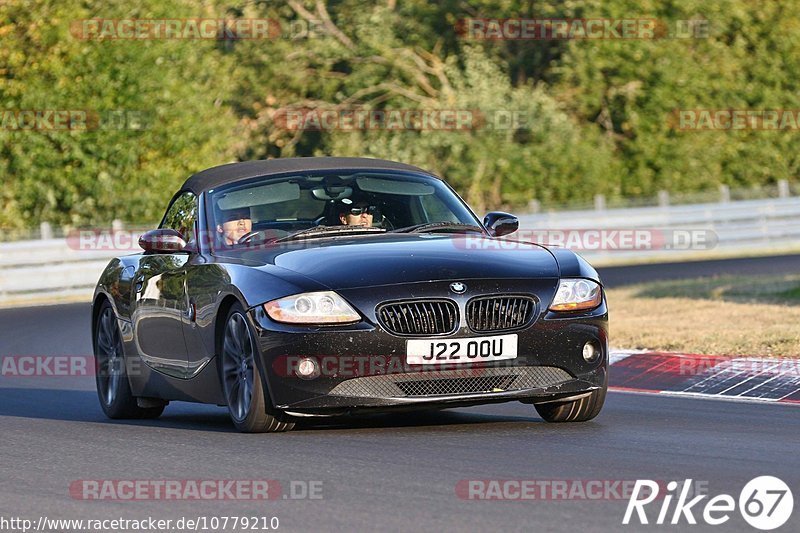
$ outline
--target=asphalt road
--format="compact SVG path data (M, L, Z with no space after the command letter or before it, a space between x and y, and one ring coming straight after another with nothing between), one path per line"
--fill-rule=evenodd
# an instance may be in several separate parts
M800 499L800 463L797 459L797 443L800 436L800 408L790 405L760 404L610 393L602 414L591 423L555 426L540 421L532 407L514 403L429 413L338 419L323 425L305 425L287 434L243 435L235 432L223 408L173 402L159 420L120 423L106 420L98 406L92 377L0 377L0 526L3 518L112 519L248 516L278 517L281 530L496 531L643 531L644 525L621 525L627 501L614 498L614 481L648 479L663 481L693 479L711 495L730 494L736 499L747 481L762 474L781 477ZM90 353L88 305L73 304L0 311L0 355L82 355ZM278 480L282 491L274 501L84 500L69 493L70 486L79 480ZM579 500L480 501L460 498L455 489L461 480L565 480L574 488L577 480L603 480L610 489L609 499ZM754 531L736 510L723 527L678 525L659 528L670 531ZM292 485L301 496L303 482L313 482L322 499L284 499ZM769 265L796 266L797 258L769 261ZM798 511L780 531L797 530ZM657 517L661 500L647 508L651 522ZM702 507L693 514L702 523ZM619 274L605 269L608 280Z
M639 283L655 280L669 280L720 275L746 276L795 274L800 273L800 254L775 256L697 261L689 261L669 263L648 264L597 268L605 286L610 287Z

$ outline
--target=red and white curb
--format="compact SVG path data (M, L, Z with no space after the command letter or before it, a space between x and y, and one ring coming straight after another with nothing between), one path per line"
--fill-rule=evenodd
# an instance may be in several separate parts
M745 401L759 401L800 404L800 359L782 358L765 358L639 351L611 351L610 358L609 388L615 391L652 393Z

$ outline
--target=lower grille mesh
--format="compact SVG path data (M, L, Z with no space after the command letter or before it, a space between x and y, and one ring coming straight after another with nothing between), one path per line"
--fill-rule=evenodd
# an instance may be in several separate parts
M366 397L379 398L433 396L508 391L532 388L544 388L570 380L572 376L561 368L543 366L447 370L371 376L346 380L335 387L330 394L336 396Z
M423 380L399 382L395 382L396 386L400 388L406 396L422 396L456 394L483 392L497 390L505 390L511 386L516 379L515 375L500 376L473 377L445 379Z

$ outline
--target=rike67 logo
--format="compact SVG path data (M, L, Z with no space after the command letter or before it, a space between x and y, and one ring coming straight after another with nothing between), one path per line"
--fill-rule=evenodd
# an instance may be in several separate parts
M637 480L627 506L622 522L625 526L632 523L649 524L653 517L648 517L645 507L658 499L661 505L654 523L659 525L684 523L693 525L697 523L696 512L707 525L720 525L727 522L737 507L737 503L732 495L722 494L710 498L703 506L701 502L709 495L702 494L689 499L692 482L689 478L681 485L673 480L666 485L666 494L659 494L662 485L652 480ZM793 508L793 495L788 485L778 478L771 476L760 476L749 481L741 491L738 498L738 510L747 523L760 530L773 530L785 524L791 516ZM677 495L675 506L671 509L672 503Z

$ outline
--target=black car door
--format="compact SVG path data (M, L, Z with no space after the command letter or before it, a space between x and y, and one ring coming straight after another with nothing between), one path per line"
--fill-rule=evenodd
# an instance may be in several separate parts
M144 255L139 263L139 267L134 277L135 297L136 301L133 315L134 333L141 358L150 366L166 374L183 378L187 375L188 362L187 349L183 331L183 323L189 311L185 291L186 271L191 255L190 251L196 243L195 228L197 217L197 200L193 193L185 192L176 197L168 209L160 228L173 229L181 233L189 244L186 251L171 253L154 253Z

